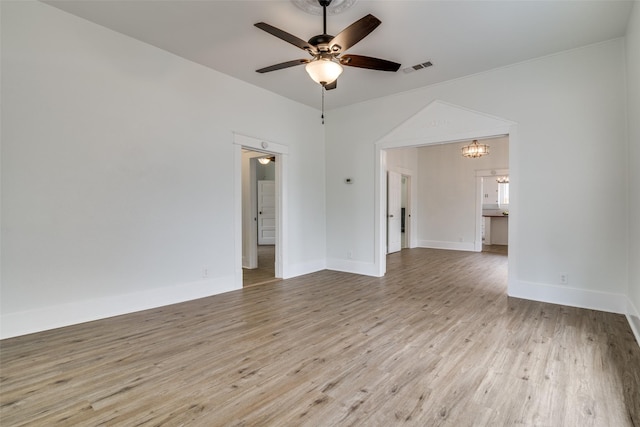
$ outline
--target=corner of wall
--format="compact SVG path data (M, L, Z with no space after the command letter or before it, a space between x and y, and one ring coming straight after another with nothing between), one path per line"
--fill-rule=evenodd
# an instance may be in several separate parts
M640 313L633 303L631 299L628 299L627 309L626 316L637 343L640 347Z
M333 258L329 258L327 261L327 269L329 270L369 276L374 277L381 277L385 274L379 274L378 270L379 270L378 266L374 263Z

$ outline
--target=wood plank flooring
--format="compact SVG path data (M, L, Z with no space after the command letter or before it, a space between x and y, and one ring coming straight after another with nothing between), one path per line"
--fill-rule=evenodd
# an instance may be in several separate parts
M258 245L258 267L254 269L247 269L243 268L243 287L248 287L272 282L282 280L275 277L275 245Z
M327 271L152 310L0 341L0 426L384 426L640 426L640 352L624 316L506 297L507 258L501 254L411 249L388 256L388 276L376 278Z

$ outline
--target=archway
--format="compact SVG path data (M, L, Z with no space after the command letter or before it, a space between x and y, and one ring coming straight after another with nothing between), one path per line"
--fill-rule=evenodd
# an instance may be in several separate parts
M516 162L518 146L517 137L517 124L511 121L440 101L434 101L375 143L375 234L374 238L375 246L374 265L378 276L383 276L386 271L386 200L387 177L386 150L393 148L405 148L448 143L501 136L509 136L510 185L513 190L514 196L510 202L509 237L509 247L508 262L509 266L508 287L514 286L517 275L516 256L518 249L517 227L519 171Z

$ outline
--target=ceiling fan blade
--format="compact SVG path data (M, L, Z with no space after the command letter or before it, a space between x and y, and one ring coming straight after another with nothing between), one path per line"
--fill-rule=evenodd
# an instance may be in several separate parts
M278 70L291 67L308 63L311 60L305 59L298 59L281 63L266 67L256 70L256 72L260 73L264 73Z
M326 90L332 90L337 88L337 79L330 83L325 85L324 88Z
M369 14L355 22L341 32L332 39L330 43L330 48L331 52L343 52L350 48L361 40L374 30L382 22L377 18L370 14Z
M314 55L318 52L316 47L301 39L291 34L263 22L255 23L254 26L279 38L289 43Z
M356 67L376 70L396 72L400 68L401 64L386 60L365 56L348 54L339 57L340 63L343 65Z

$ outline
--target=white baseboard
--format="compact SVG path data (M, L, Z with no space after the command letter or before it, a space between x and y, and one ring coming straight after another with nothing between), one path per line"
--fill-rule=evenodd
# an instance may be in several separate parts
M508 290L508 295L512 297L582 308L590 309L621 314L627 314L627 297L623 294L618 294L574 288L562 286L520 281L513 283L509 283Z
M283 272L283 278L285 279L292 278L298 276L312 273L327 269L325 259L308 262L302 263L287 266L287 270Z
M0 333L0 339L13 337L106 318L206 297L238 289L235 278L229 277L211 279L148 290L148 291L117 295L96 299L80 301L21 312L4 314L1 316Z
M626 316L631 328L637 343L640 347L640 312L634 305L631 300L627 298L627 311Z
M329 270L338 271L369 276L380 277L380 274L378 273L378 269L375 263L371 263L359 261L352 260L338 259L327 259L327 269Z
M451 242L445 241L423 240L418 240L418 247L424 248L441 249L448 250L471 251L476 251L475 242Z

